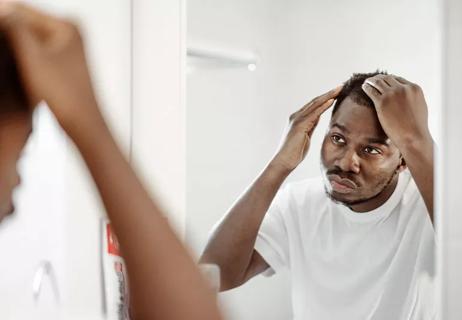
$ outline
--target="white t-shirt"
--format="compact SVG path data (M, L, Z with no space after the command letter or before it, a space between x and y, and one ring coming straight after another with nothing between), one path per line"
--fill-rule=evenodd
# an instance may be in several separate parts
M434 261L435 239L434 230L423 200L410 173L406 170L400 174L397 186L389 199L380 207L370 212L358 213L343 205L335 203L326 196L322 177L289 184L278 192L264 219L254 247L271 267L264 274L269 275L286 267L290 270L294 319L301 320L398 320L405 319L420 320L435 319L434 282L435 272Z

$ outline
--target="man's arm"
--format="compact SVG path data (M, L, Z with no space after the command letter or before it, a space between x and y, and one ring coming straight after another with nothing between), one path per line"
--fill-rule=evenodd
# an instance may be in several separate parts
M428 126L428 110L422 90L419 86L403 78L390 75L378 75L366 80L362 87L365 92L373 101L378 115L379 120L385 132L388 136L401 152L423 198L431 220L433 223L434 167L434 144Z
M212 291L207 286L193 261L170 227L165 217L159 208L151 199L118 148L102 118L85 119L80 117L78 126L66 130L75 143L83 157L92 175L121 246L122 254L126 262L130 284L131 311L133 319L220 319L219 314L214 302Z
M408 167L424 200L426 206L432 223L434 223L433 207L434 189L434 144L431 137L427 137L426 139L413 141L399 147L402 153Z
M266 270L269 266L254 248L259 229L266 213L277 192L285 179L303 160L309 149L312 134L322 113L332 105L336 96L340 90L340 86L314 99L290 117L289 129L284 141L276 155L255 181L234 205L226 215L212 235L201 257L201 262L217 264L221 271L221 290L227 290L240 285L252 277Z
M211 236L203 253L200 260L201 263L212 263L216 264L220 267L221 281L220 291L231 289L240 285L249 279L249 275L253 276L267 269L268 265L259 255L254 249L255 241L261 224L265 214L282 183L290 172L285 168L277 165L269 164L258 177L245 193L238 200L229 211Z
M204 320L221 319L212 293L193 261L170 227L161 211L151 199L119 150L104 121L95 99L85 58L83 46L78 29L71 23L41 13L27 6L9 2L0 1L0 26L8 35L13 45L22 78L29 97L34 102L45 100L63 128L77 146L91 173L119 241L122 253L126 262L130 286L131 313L132 319L151 319L172 320L189 319Z

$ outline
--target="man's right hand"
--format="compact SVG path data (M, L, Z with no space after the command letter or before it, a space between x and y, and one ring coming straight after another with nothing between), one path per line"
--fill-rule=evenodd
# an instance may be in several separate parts
M95 119L100 118L93 90L85 56L84 47L78 28L70 21L49 15L25 4L11 1L0 0L0 30L6 33L13 48L23 84L33 107L42 100L46 101L51 110L65 130L72 124L79 122L82 115L89 119Z
M270 164L276 167L278 167L289 172L293 171L304 159L309 149L312 135L313 132L318 123L320 117L324 111L331 107L337 96L341 90L342 86L339 86L322 95L319 96L312 100L296 112L291 115L289 119L289 123L287 133L278 151L272 160Z

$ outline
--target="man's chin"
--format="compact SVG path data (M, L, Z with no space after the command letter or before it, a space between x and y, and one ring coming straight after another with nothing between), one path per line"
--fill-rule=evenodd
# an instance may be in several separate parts
M325 191L328 197L334 202L338 204L341 204L350 207L350 206L360 204L369 200L371 199L366 199L362 198L357 195L351 193L346 195L347 194L338 193L332 190L329 191L326 187Z
M334 202L338 204L342 204L348 206L355 203L356 202L355 200L347 199L343 196L345 195L338 195L333 192L331 193L327 193L328 197Z

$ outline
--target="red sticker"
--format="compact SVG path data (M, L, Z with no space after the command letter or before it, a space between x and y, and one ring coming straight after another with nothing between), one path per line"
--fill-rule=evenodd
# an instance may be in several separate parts
M108 253L111 254L118 256L122 256L120 255L120 251L119 244L117 238L113 232L109 222L106 226L107 235L108 249Z

